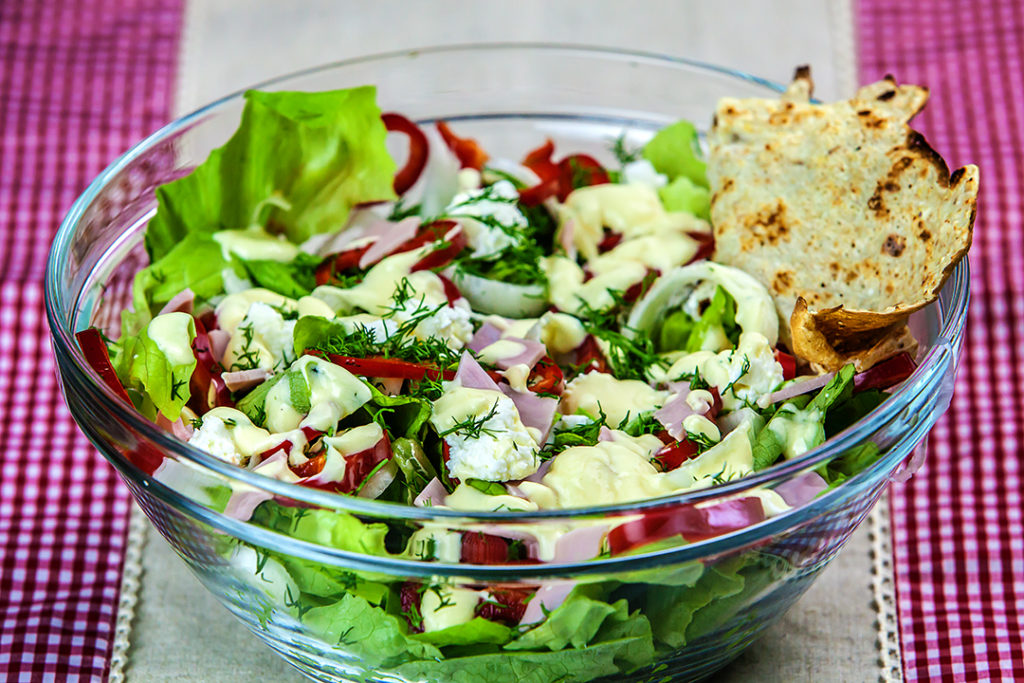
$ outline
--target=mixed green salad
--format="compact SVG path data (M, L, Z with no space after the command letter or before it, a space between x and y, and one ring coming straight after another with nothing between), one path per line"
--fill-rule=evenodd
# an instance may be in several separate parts
M800 455L867 414L915 367L908 356L899 356L856 376L851 365L829 375L798 375L806 366L779 344L779 318L766 288L741 270L714 262L705 166L695 126L684 121L665 127L635 150L623 138L609 142L609 165L583 153L557 154L550 139L518 160L495 158L442 122L423 126L377 108L373 87L328 92L249 92L239 131L190 174L157 189L158 207L144 238L151 263L134 279L133 304L115 341L90 330L78 335L88 359L106 381L142 414L211 455L269 478L354 496L462 511L531 511L624 503L719 485ZM412 680L585 680L643 666L712 628L723 613L771 581L777 559L755 553L712 566L694 563L626 585L582 581L479 586L367 576L243 546L233 549L235 561L259 578L269 604L288 611L327 642ZM363 553L445 563L522 564L579 562L716 536L799 506L875 461L879 450L869 443L786 486L663 513L540 531L510 524L465 530L427 524L403 531L337 511L297 507L245 486L204 488L206 505L299 539ZM135 462L156 479L174 485L187 479L189 467L145 450Z

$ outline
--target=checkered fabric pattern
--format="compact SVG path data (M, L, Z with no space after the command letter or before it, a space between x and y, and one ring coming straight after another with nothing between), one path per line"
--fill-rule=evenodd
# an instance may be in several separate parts
M1024 5L1018 0L984 0L979 2L860 0L858 15L858 40L862 83L892 72L900 82L926 83L934 93L930 105L914 123L954 167L973 162L981 168L981 194L971 256L972 298L964 356L950 412L933 431L927 464L909 483L893 489L892 516L900 630L906 679L1024 680L1024 527L1022 523L1024 432L1024 138Z
M49 244L64 213L93 177L125 149L168 120L182 10L179 2L130 0L43 2L28 0L0 1L0 450L0 679L9 681L102 680L109 667L130 497L125 487L75 427L60 397L46 328L42 281Z

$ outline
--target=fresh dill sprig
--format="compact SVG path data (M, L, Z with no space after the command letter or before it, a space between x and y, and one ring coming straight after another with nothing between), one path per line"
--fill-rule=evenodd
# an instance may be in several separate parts
M456 434L468 439L479 439L483 433L494 438L497 434L498 430L485 426L487 422L497 415L497 409L498 401L496 399L489 412L481 416L471 416L457 422L447 429L437 435L442 438L449 435Z

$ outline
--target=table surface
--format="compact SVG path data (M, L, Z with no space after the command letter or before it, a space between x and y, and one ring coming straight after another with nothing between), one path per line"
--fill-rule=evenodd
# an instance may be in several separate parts
M641 48L720 62L784 81L795 63L813 63L822 97L831 98L888 73L931 87L934 101L914 123L953 166L976 162L983 172L973 251L971 322L951 413L933 430L927 464L909 484L893 487L893 550L904 677L1024 680L1024 538L1021 467L1024 432L1024 230L1021 225L1024 146L1024 6L1015 0L897 0L814 0L632 3L524 0L513 7L449 0L414 7L397 0L302 3L181 0L10 0L0 4L0 352L0 621L0 668L9 680L89 680L108 676L116 639L130 643L116 621L126 546L129 500L126 491L73 425L60 400L45 328L41 282L48 245L60 218L91 178L125 149L179 112L242 85L301 67L368 52L419 45L489 40L550 40ZM162 576L152 570L143 577L141 615L154 604L150 592ZM136 622L140 668L159 661L145 652L145 620ZM861 557L853 547L839 559L855 564ZM801 605L819 610L828 596ZM757 649L739 667L756 665ZM161 556L154 542L146 561Z

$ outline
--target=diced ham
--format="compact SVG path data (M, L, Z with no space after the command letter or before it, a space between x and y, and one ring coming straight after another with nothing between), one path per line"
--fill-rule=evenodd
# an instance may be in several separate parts
M559 244L563 247L569 259L575 259L576 255L576 251L574 245L574 235L575 225L574 221L570 219L563 224L559 235Z
M577 583L576 581L555 581L546 583L539 588L531 600L527 603L525 611L520 621L520 625L530 625L542 621L547 614L563 604L565 600Z
M462 387L495 391L499 391L499 387L468 351L464 351L460 360L459 366L456 374L453 380L460 383Z
M835 377L834 372L807 379L794 382L781 389L770 394L764 402L765 405L769 405L790 399L822 388Z
M185 288L164 305L164 307L159 311L159 315L175 312L182 312L192 314L195 296L193 292L190 288Z
M242 521L246 521L250 519L256 508L263 502L272 499L273 495L264 491L254 489L245 491L237 491L232 494L223 513L228 517Z
M674 395L659 409L654 414L655 419L664 427L671 437L680 441L686 434L682 424L685 418L695 414L695 412L686 401L686 393L679 393Z
M222 374L222 378L230 391L235 392L251 388L265 381L272 374L269 370L261 368L247 370L227 372Z
M489 322L480 327L471 339L464 345L469 349L475 352L479 352L496 341L501 337L502 330Z
M817 472L810 471L782 483L774 489L785 501L789 505L793 507L799 507L812 500L822 491L826 490L828 486L824 479Z
M549 459L542 462L536 472L525 478L525 481L540 483L545 475L547 474L551 467L553 460Z
M507 342L513 342L521 347L521 350L513 355L495 359L495 365L502 370L506 370L515 365L525 365L531 368L546 354L546 347L541 342L514 337L505 337L500 341Z
M541 432L540 443L544 444L552 426L555 413L559 402L556 398L539 396L532 392L519 392L502 383L500 390L513 401L519 413L520 418L525 426L537 429Z
M219 329L212 329L207 332L212 356L219 361L223 358L231 338L231 335L227 331Z
M447 492L440 480L435 477L429 482L413 501L413 505L420 507L443 505L447 496Z
M364 269L382 259L405 242L415 237L420 223L418 217L408 217L396 223L383 221L368 228L364 233L364 237L376 237L374 242L359 260L359 268Z

